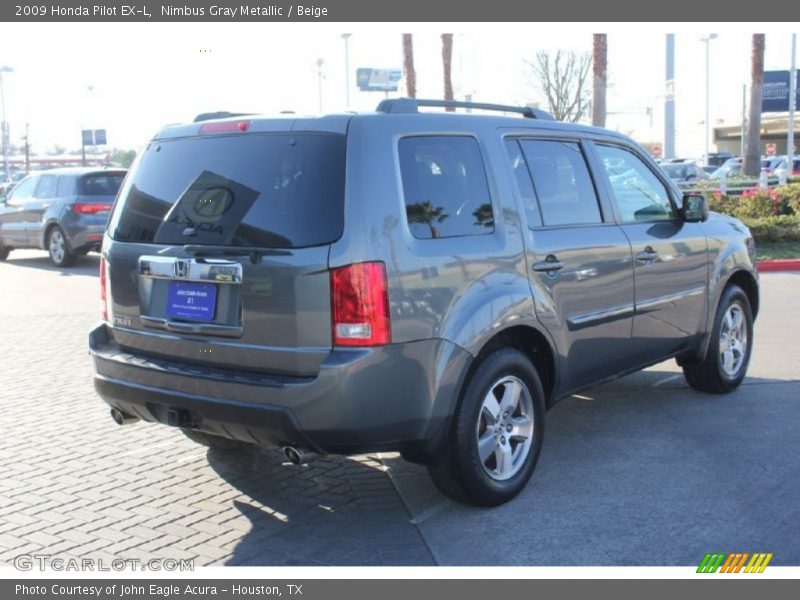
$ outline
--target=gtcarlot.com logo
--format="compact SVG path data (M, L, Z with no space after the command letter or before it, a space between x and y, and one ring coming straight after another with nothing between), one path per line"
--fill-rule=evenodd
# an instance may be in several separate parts
M707 553L697 569L696 573L763 573L773 556L773 553Z

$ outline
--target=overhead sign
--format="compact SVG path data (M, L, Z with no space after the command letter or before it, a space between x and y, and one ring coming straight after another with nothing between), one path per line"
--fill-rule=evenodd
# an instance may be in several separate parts
M769 112L788 112L789 108L790 80L789 71L766 71L764 75L762 93L762 113ZM800 111L800 69L796 72L795 109Z
M397 91L402 75L402 69L387 69L357 68L357 86L362 91L371 91L392 92Z

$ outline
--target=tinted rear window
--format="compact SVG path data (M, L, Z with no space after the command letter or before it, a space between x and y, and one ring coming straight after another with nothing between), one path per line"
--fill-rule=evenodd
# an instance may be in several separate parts
M102 173L85 175L78 180L78 194L84 196L106 196L115 197L123 181L125 173Z
M154 142L147 147L121 191L109 228L113 238L122 241L168 244L196 244L269 247L302 247L331 243L341 236L343 224L346 140L344 135L322 134L242 134L230 136L221 135Z

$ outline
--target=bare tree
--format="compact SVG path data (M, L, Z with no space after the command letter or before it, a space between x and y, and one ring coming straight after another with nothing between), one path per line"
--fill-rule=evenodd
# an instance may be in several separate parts
M588 72L591 64L591 57L588 53L579 55L571 51L558 50L554 54L543 51L538 53L533 61L523 61L530 69L534 84L545 97L551 114L558 120L572 122L578 122L585 114L589 104L589 91L587 87Z
M403 71L406 82L407 96L411 98L416 98L416 78L414 65L413 44L412 34L402 34L403 62Z
M743 165L743 174L750 176L758 176L760 172L761 138L760 136L761 122L762 95L764 68L765 34L753 34L752 39L751 64L751 86L749 116L745 147L745 153Z
M593 69L592 119L592 125L605 128L606 116L607 63L607 34L593 34L593 57L592 61Z
M446 33L441 35L442 43L443 74L444 80L444 100L454 100L452 80L452 61L453 37L452 33ZM447 107L446 111L454 111L453 107Z

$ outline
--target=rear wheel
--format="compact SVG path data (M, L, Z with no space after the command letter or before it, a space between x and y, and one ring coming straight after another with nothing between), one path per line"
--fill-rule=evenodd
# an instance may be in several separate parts
M254 444L227 438L192 429L187 429L183 428L181 430L185 436L194 442L212 449L227 452L237 452L246 451L253 448Z
M718 394L727 393L737 388L745 377L751 354L753 335L753 323L752 310L747 296L741 288L732 284L724 291L719 303L706 356L702 361L683 365L683 371L687 381L691 387L699 391Z
M51 261L56 267L68 267L75 263L76 256L69 248L65 234L59 226L55 226L48 232L47 246Z
M429 471L434 482L445 495L458 501L487 506L495 506L511 500L522 490L532 475L541 449L544 430L545 403L543 389L537 372L525 355L514 349L500 349L484 358L469 380L454 416L450 437L439 460L429 466Z

